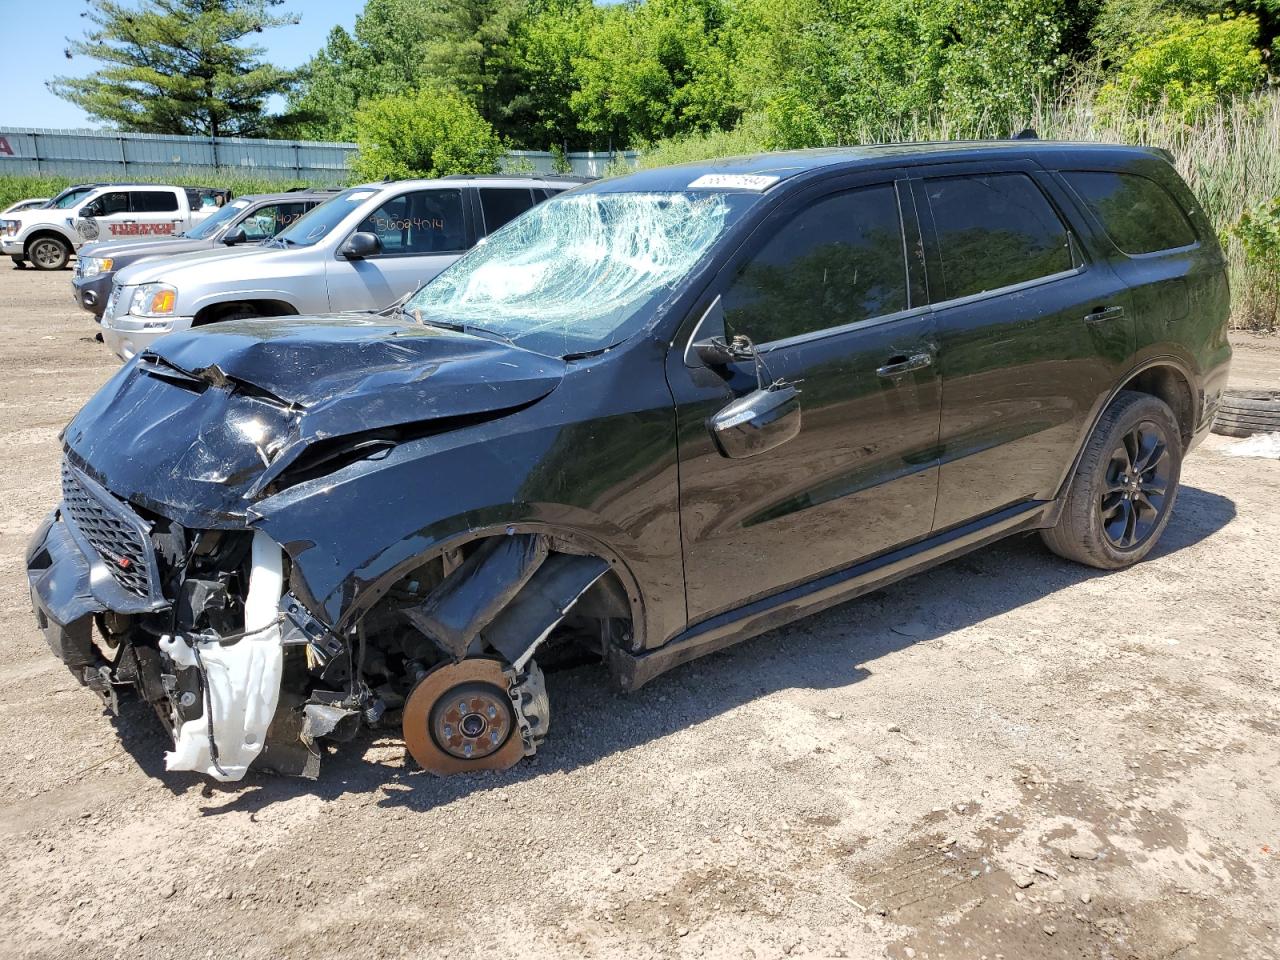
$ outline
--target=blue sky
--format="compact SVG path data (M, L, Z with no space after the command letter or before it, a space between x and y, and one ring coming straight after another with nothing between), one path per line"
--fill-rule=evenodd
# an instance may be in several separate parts
M85 75L93 71L95 62L82 57L65 59L66 38L82 36L86 25L80 14L86 7L84 0L0 0L0 56L4 62L5 88L0 99L0 131L7 127L77 128L97 126L78 107L51 94L44 83L56 75ZM350 30L364 5L363 0L291 0L279 9L300 14L300 24L264 32L258 39L270 61L284 68L299 66L323 45L332 26L341 25Z

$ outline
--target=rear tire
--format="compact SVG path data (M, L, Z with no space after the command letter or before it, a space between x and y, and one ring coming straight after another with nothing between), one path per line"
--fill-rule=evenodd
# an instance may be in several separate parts
M1169 407L1155 396L1123 390L1106 410L1089 439L1069 485L1065 504L1056 526L1040 531L1046 546L1061 557L1101 569L1121 569L1140 561L1153 549L1167 525L1176 497L1183 451L1179 424Z
M57 237L49 236L40 236L30 242L26 248L26 257L37 270L47 271L60 270L67 266L71 252L69 245L63 240Z

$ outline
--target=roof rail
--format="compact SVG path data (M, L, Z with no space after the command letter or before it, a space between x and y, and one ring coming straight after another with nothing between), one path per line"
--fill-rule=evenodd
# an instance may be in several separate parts
M438 178L444 180L471 179L481 180L490 179L527 179L552 181L567 180L582 182L599 179L591 176L568 173L516 172L488 174L452 174Z

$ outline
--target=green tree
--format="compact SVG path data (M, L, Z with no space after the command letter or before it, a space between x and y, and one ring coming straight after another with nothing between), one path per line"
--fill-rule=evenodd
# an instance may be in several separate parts
M748 109L763 110L772 133L767 142L776 147L850 143L910 133L923 119L944 115L957 133L975 128L980 122L1010 124L1029 107L1041 89L1055 80L1068 65L1068 48L1087 34L1087 24L1065 0L741 0L734 19L741 53L736 62L737 88L748 92Z
M512 38L529 9L529 0L368 0L354 27L354 35L339 27L331 32L325 47L304 68L302 80L289 103L304 119L300 129L307 136L348 140L355 135L355 113L367 100L429 87L449 87L466 95L489 122L503 128L507 102L518 92L512 60L517 50Z
M532 149L581 149L589 145L592 135L582 129L580 115L572 104L573 95L581 89L575 64L588 55L587 41L605 13L589 0L552 0L519 23L513 36L511 94L501 108L502 118L500 126L517 146Z
M1164 103L1189 122L1227 100L1250 93L1266 79L1262 56L1257 47L1259 24L1254 16L1227 17L1212 15L1199 20L1180 16L1169 19L1163 31L1117 53L1123 60L1115 76L1099 91L1099 104L1110 110L1132 106L1148 107Z
M647 142L690 131L731 127L742 113L734 87L728 36L725 30L727 9L723 0L635 0L604 11L587 37L584 51L573 60L578 85L569 98L582 129L616 146Z
M426 88L413 93L398 94L369 101L357 111L355 119L356 139L360 150L351 164L357 178L368 180L496 172L505 145L470 100L455 91L437 88Z
M140 7L115 0L92 0L85 14L91 25L83 39L71 41L66 56L84 55L106 65L88 77L58 77L47 84L55 94L80 106L91 116L128 131L215 136L258 136L270 134L288 119L268 116L264 110L267 97L290 90L296 75L262 61L263 47L242 42L263 30L299 22L296 15L270 13L284 0L147 0Z

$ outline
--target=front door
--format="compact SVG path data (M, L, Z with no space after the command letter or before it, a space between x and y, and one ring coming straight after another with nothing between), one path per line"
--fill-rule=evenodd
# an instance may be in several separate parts
M339 256L328 265L327 283L331 311L381 310L433 278L472 245L475 235L465 216L462 189L439 188L408 192L389 199L360 223L353 232L369 232L378 237L382 249L375 255L356 260L347 260Z
M712 294L718 297L691 336L697 340L716 334L748 337L760 350L762 379L799 382L802 421L799 433L779 446L742 460L721 455L706 422L726 405L757 386L756 364L744 361L713 368L687 358L684 342L673 345L667 375L677 404L682 530L689 618L692 623L928 535L934 511L939 395L932 317L925 304L919 263L908 264L907 251L920 249L910 190L883 173L880 180L849 181L840 189L800 197L770 215L723 270Z
M1133 350L1129 289L1104 261L1090 256L1070 218L1080 214L1046 174L1027 162L993 170L990 164L970 172L952 167L914 182L931 255L930 289L934 296L942 382L939 494L935 530L942 530L1020 502L1052 499L1070 467L1094 412Z

